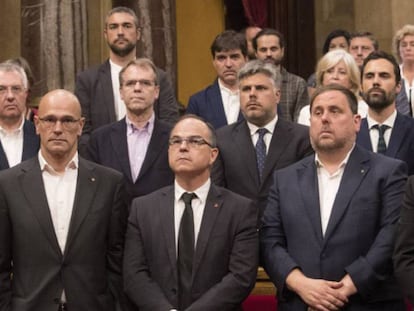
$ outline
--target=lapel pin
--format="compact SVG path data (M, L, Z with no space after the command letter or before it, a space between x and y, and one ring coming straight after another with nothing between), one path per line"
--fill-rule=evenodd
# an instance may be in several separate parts
M363 169L361 169L361 174L364 174L365 172L365 170Z
M219 206L218 202L217 204L216 202L214 205L214 208L218 208Z
M93 182L95 182L95 178L93 177L92 177L89 179Z

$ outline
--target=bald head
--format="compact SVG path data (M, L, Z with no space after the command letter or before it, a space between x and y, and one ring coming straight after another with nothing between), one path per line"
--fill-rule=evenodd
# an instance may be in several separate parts
M40 116L46 110L50 109L51 107L55 107L64 106L68 108L71 108L72 112L76 114L79 119L81 116L81 107L79 101L76 96L72 93L66 90L62 89L57 89L49 92L42 97L39 104L38 113Z

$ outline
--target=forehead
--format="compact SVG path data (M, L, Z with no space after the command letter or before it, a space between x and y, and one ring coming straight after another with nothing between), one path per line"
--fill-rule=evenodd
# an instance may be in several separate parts
M108 24L121 23L129 22L134 24L134 17L128 13L122 12L118 12L111 15L107 18L107 22Z
M47 98L41 101L39 108L39 115L40 117L48 115L49 116L69 116L80 117L81 112L79 103L76 102L73 98L65 96L58 96L53 98Z
M373 73L382 72L386 72L391 74L394 75L394 68L392 64L392 63L385 59L373 59L375 60L370 60L365 66L363 73L367 73L368 72Z
M414 34L412 35L413 34L408 34L404 36L401 40L401 42L410 42L414 41Z
M8 85L15 84L22 84L23 82L21 75L18 72L14 71L0 71L0 84L10 84Z
M262 35L264 36L260 36L257 40L257 45L258 47L263 46L273 45L276 46L280 46L280 41L278 36L274 35Z
M123 75L124 77L133 78L145 77L146 78L155 78L155 74L151 68L145 66L131 65L124 71Z
M271 78L266 75L262 73L257 73L250 76L248 76L239 81L240 86L259 84L272 84Z
M236 55L240 54L241 55L242 53L240 49L230 49L232 50L219 51L215 52L215 56L217 57L218 56L225 56Z
M342 36L338 37L336 37L331 40L330 44L334 44L347 43L346 38Z
M201 121L196 119L190 118L189 118L178 122L174 127L171 133L171 136L196 136L207 137L209 133L209 131L206 125Z
M345 95L339 91L333 90L329 91L327 91L317 96L314 100L312 106L312 112L316 109L327 109L335 107L339 107L343 109L351 111L347 99Z
M371 40L367 37L356 37L352 39L351 40L351 46L356 46L361 45L373 47L373 44Z

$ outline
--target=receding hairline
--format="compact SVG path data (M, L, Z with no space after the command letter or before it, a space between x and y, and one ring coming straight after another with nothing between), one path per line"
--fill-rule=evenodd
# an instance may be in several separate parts
M81 115L81 106L79 101L77 97L72 93L66 90L62 89L56 89L58 90L53 90L44 95L40 100L38 109L39 113L45 108L43 108L46 103L54 103L58 102L62 100L62 98L66 99L74 105L75 105L76 109L79 113L80 117Z

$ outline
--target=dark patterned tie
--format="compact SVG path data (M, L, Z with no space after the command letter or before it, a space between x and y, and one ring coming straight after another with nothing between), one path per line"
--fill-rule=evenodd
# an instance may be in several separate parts
M265 165L266 153L266 145L264 139L264 135L268 132L266 128L261 128L257 130L257 132L259 136L255 147L256 151L257 169L258 169L259 177L260 181L262 181L262 177L263 171Z
M185 192L182 196L185 206L184 212L181 220L178 239L178 253L177 264L179 284L179 310L185 310L191 303L191 290L192 268L193 261L195 240L194 237L194 225L193 212L191 204L192 200L197 196L193 193L189 193Z
M377 147L377 153L385 154L387 147L385 142L384 135L385 131L390 127L386 125L379 125L377 124L372 127L373 128L377 130L378 130L379 135Z

